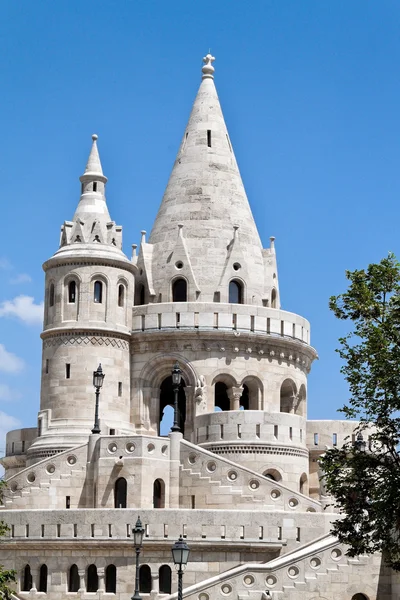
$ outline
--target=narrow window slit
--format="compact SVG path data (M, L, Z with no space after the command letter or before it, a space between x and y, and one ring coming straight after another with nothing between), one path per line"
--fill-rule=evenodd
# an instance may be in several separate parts
M207 143L208 147L211 147L211 130L207 130Z

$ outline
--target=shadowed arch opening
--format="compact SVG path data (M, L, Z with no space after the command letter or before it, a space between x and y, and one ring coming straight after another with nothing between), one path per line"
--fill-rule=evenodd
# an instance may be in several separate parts
M282 480L282 476L280 472L276 469L272 468L269 468L263 472L263 475L269 479L271 479L273 481L278 482Z
M214 412L223 411L230 411L230 400L227 393L228 387L224 382L220 381L215 383L214 390Z
M77 285L75 280L71 280L68 284L68 302L71 303L75 303L76 301L77 289Z
M271 308L277 308L277 294L275 289L272 289L271 294Z
M98 590L98 578L97 569L96 565L92 564L90 565L89 565L87 569L86 580L86 591L89 592L97 592Z
M172 577L171 568L167 565L162 565L159 569L159 593L171 594L171 583Z
M153 508L165 508L165 482L161 479L155 479L153 486Z
M296 405L295 406L295 414L297 414L301 416L305 416L306 414L306 388L304 384L303 383L300 387Z
M24 568L22 576L22 582L21 591L30 591L32 587L32 578L31 569L29 564L27 564Z
M164 379L160 387L159 424L159 435L167 435L173 422L174 392L172 384L172 377L170 376ZM184 429L186 417L186 407L185 382L182 377L180 387L178 393L178 421L182 434L184 434ZM167 407L172 407L172 410L166 410Z
M249 410L250 398L249 389L247 385L243 383L243 390L242 394L240 398L240 410Z
M367 596L362 593L358 593L354 595L353 595L351 600L369 600Z
M127 480L123 477L121 477L116 480L114 487L114 504L115 508L127 508Z
M187 302L187 281L182 278L178 278L173 281L172 286L172 302Z
M69 571L68 584L68 591L71 592L78 592L80 585L80 580L78 568L76 564L74 564L70 567Z
M304 494L308 494L308 478L306 473L303 473L300 478L299 485L299 489L300 493Z
M39 584L38 591L41 592L47 593L48 570L48 568L46 564L42 564L39 571Z
M243 380L242 384L244 388L244 393L246 389L248 400L248 410L261 410L262 406L262 383L257 377L253 376L248 376Z
M54 306L55 296L55 290L54 283L52 283L50 284L49 293L49 305L50 307Z
M105 589L106 593L116 593L116 566L113 564L111 564L106 567L105 574Z
M241 282L237 280L233 280L229 282L229 303L234 303L243 304L243 286Z
M123 284L119 284L118 289L118 305L119 307L123 307L125 302L125 287Z
M103 301L103 284L102 282L98 280L94 282L93 301L96 303L101 304Z
M144 564L140 566L139 573L139 591L143 593L150 593L151 591L152 578L151 577L151 571L149 565L145 564Z
M287 379L281 384L280 397L280 412L289 413L294 413L297 400L297 389L295 383L291 379Z

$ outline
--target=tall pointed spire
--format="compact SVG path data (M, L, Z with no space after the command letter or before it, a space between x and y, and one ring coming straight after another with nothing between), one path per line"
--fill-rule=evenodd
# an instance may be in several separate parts
M105 186L107 179L103 173L97 145L98 135L92 134L92 145L84 174L79 178L82 184L81 197L73 219L74 221L78 218L85 221L87 218L94 219L100 219L105 222L111 221L106 202L105 195Z
M260 303L264 297L264 261L261 243L242 181L214 83L214 57L209 53L203 58L202 79L170 178L148 242L154 244L153 273L155 290L165 288L165 264L172 251L178 222L184 223L185 238L200 292L199 299L209 301L218 296L218 285L228 260L227 248L232 240L234 226L239 226L242 251L251 269L251 277L246 283L248 303ZM235 274L239 278L245 272L244 264L242 271Z
M86 167L85 171L84 176L99 176L107 181L107 178L104 177L97 145L97 141L98 137L95 133L92 136L92 146Z
M87 244L93 246L91 252L106 254L122 254L122 227L116 225L111 219L106 202L105 189L107 178L103 172L97 145L98 135L92 134L92 145L84 173L80 178L81 186L81 196L72 221L66 221L62 227L59 253L84 254L88 252Z

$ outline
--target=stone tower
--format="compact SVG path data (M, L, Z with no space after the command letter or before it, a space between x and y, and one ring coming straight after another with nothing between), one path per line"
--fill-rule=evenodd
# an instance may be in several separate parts
M316 352L309 346L309 323L303 318L280 309L276 256L273 237L269 248L263 249L247 198L224 119L214 83L213 57L209 54L204 60L201 83L149 241L142 240L137 261L136 299L142 304L133 308L132 353L132 403L136 429L158 435L163 408L171 399L169 380L172 362L177 360L183 369L184 391L180 401L183 414L185 439L242 464L250 464L258 470L297 489L307 490L308 455L305 436L307 374Z
M61 228L60 248L43 266L46 275L45 286L45 313L44 318L40 412L38 416L38 437L28 452L30 462L87 441L87 435L93 423L94 415L91 374L100 362L107 373L102 401L101 421L106 430L132 431L130 420L130 378L129 349L131 316L129 309L133 303L134 285L133 266L122 251L122 227L111 220L106 202L105 191L107 180L103 173L97 146L97 135L92 135L92 146L85 171L81 178L81 197L72 221L66 221Z
M15 600L64 599L129 600L134 592L135 564L132 529L139 515L145 527L138 582L142 600L174 600L177 583L170 547L181 535L192 549L184 578L184 600L326 600L387 600L400 597L400 578L386 571L379 555L349 559L345 548L329 534L331 521L337 518L319 478L318 459L328 445L341 446L358 423L306 420L307 377L316 354L310 343L309 321L281 309L274 238L263 248L252 216L214 84L213 56L205 56L202 80L150 238L143 230L138 253L129 260L122 251L122 229L111 220L105 198L105 182L95 136L82 183L81 197L72 221L62 225L60 247L44 265L46 277L41 399L37 427L8 432L4 464L7 483L0 516L9 526L9 537L0 539L0 564L18 571ZM100 362L106 375L100 397L100 435L94 427L94 392L91 375ZM166 419L175 400L171 372L177 362L183 375L176 398L179 409L171 432Z

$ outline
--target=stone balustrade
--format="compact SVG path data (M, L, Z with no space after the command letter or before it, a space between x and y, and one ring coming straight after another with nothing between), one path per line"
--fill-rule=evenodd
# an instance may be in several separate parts
M193 330L233 332L238 334L242 332L296 339L306 344L310 344L310 325L308 321L298 315L282 310L249 305L218 303L183 302L179 303L157 303L132 307L132 332L148 332L160 330Z

